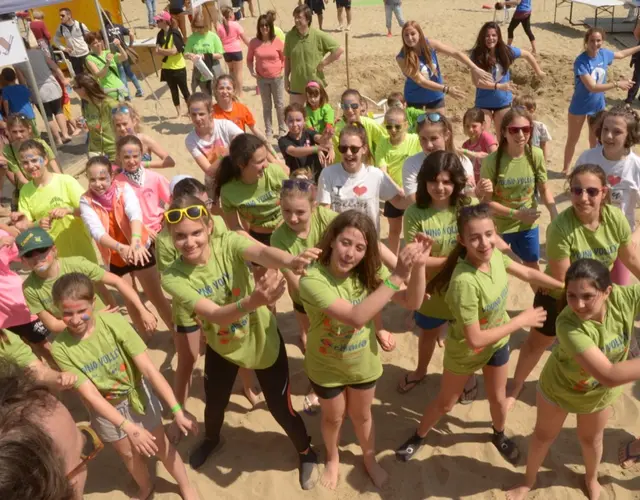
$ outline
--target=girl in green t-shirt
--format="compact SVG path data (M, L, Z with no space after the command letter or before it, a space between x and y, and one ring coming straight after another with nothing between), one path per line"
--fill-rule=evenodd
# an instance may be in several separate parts
M333 128L335 119L334 110L329 102L329 98L324 88L321 83L312 80L308 82L305 88L305 94L306 100L304 105L305 115L305 123L306 127L312 129L318 134L326 135L327 130L329 138L333 132Z
M321 428L326 448L326 463L321 483L332 490L337 486L339 462L338 448L340 432L345 414L349 414L362 449L365 468L376 486L381 488L389 476L375 458L375 441L371 411L376 382L383 372L376 339L374 318L391 300L411 310L417 308L423 299L425 286L425 264L431 248L431 240L423 235L401 251L393 274L383 267L377 242L378 236L375 224L368 215L354 209L343 212L334 219L324 233L318 245L321 252L318 262L299 282L300 297L310 320L307 348L305 354L305 370L319 399L322 415ZM409 280L406 290L402 290L405 280Z
M540 255L539 230L537 223L540 213L537 209L536 191L538 191L553 220L558 215L553 195L547 184L547 172L542 150L531 145L532 132L534 123L530 114L524 108L513 108L507 112L501 122L499 137L501 137L498 149L483 160L480 173L480 178L491 181L492 191L482 194L493 211L498 232L524 264L535 269L539 269L538 262Z
M581 258L593 258L601 262L610 270L617 258L638 278L640 278L640 263L635 246L631 240L631 230L625 215L620 209L609 204L610 194L606 176L601 167L593 164L585 164L575 168L568 178L570 188L571 206L562 212L547 228L547 267L545 272L557 280L564 280L566 271L572 263ZM556 319L561 310L558 305L558 296L538 291L534 299L534 306L542 306L547 312L547 319L540 328L533 328L521 348L513 380L508 393L508 405L512 408L522 389L526 379L541 358L543 353L554 342L556 334Z
M75 388L82 397L90 413L92 427L104 442L111 442L139 487L138 498L148 498L153 493L154 485L143 456L149 457L157 455L178 484L183 499L196 500L200 497L189 481L183 461L166 436L162 423L162 405L152 389L156 390L174 414L174 422L184 435L198 432L197 420L182 409L165 378L152 363L143 341L120 314L94 313L95 296L92 281L82 273L73 272L60 277L53 287L53 300L61 312L67 329L57 338L52 351L53 356L59 366L77 377Z
M270 270L254 285L246 260L273 269L290 269L300 274L317 256L319 251L311 249L296 257L277 249L266 246L235 231L228 231L218 238L210 238L214 228L208 211L203 202L192 195L174 199L165 216L175 246L181 256L162 275L162 286L186 314L198 316L207 339L205 362L205 391L206 395L205 422L206 436L190 456L190 465L195 469L200 468L221 443L220 434L226 406L239 368L254 369L263 391L269 410L288 435L299 454L299 480L303 490L314 487L317 458L310 444L310 438L301 417L292 410L289 385L290 381L286 350L278 330L275 317L267 307L275 302L286 290L285 280L278 271Z
M450 253L442 269L428 284L427 293L446 293L445 299L452 311L454 320L449 328L444 357L444 367L438 396L426 407L417 430L411 437L396 450L396 457L402 461L410 460L423 444L427 434L440 419L452 409L462 393L467 381L477 370L482 369L492 418L493 430L492 442L505 459L513 463L518 459L519 453L515 443L504 435L507 412L505 388L508 374L509 336L521 328L541 326L547 314L542 307L530 308L511 319L506 310L508 291L508 274L535 285L551 289L562 289L562 283L537 270L514 262L496 248L498 236L490 208L486 203L462 208L457 219L457 245Z
M113 54L110 50L106 50L103 41L102 33L98 32L90 32L85 35L85 40L91 52L86 56L85 65L89 71L99 82L105 93L110 97L116 100L122 100L129 95L125 85L121 79L119 74L117 65L122 63L128 59L128 55L121 43L120 39L116 37L113 41L118 50L118 54Z
M611 406L622 393L622 386L640 379L640 359L627 360L634 332L634 320L640 312L640 285L624 286L613 285L608 266L594 259L579 259L571 264L566 273L565 280L567 305L558 317L556 325L558 341L541 374L536 400L537 412L536 425L529 444L527 466L523 484L507 492L508 500L523 500L534 486L538 470L559 433L569 413L577 414L577 431L585 465L585 485L589 498L599 499L602 488L598 481L598 465L602 458L604 429L613 412Z

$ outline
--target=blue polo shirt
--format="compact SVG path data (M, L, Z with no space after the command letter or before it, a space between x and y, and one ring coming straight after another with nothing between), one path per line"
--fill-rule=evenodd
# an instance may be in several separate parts
M477 88L476 92L475 107L486 109L497 109L507 107L511 104L513 97L510 91L487 89L481 89ZM505 83L510 82L510 70L505 71L501 64L498 61L491 69L491 73L496 83ZM521 50L515 47L508 47L511 51L514 60L521 56Z
M598 52L595 57L591 58L586 52L581 53L576 59L574 63L575 87L574 93L569 108L569 113L580 116L589 115L594 115L605 108L605 99L604 92L590 92L579 77L583 75L590 75L594 80L596 84L604 84L607 80L607 71L614 59L614 52L608 49L602 48Z
M404 97L406 102L417 104L426 104L434 102L444 98L444 92L427 89L420 86L411 78L406 78L404 88ZM436 52L432 47L431 52L432 63L436 70L434 73L431 67L426 64L426 60L421 56L419 59L419 70L422 75L431 81L439 84L443 84L443 80ZM397 58L404 58L404 52L402 49L398 54Z

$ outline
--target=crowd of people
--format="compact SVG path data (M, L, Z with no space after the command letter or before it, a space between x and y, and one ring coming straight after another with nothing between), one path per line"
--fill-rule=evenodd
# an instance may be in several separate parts
M604 31L589 28L574 66L576 91L570 105L564 163L571 205L559 214L547 175L549 130L535 118L536 98L515 94L509 68L521 57L543 79L530 26L531 3L525 0L503 2L517 8L505 43L499 24L484 22L469 53L426 36L419 22L403 20L399 1L385 1L389 34L393 11L402 29L397 64L405 79L404 90L389 94L381 121L368 113L366 101L356 88L342 91L338 117L328 99L324 70L344 53L332 36L310 25L322 2L302 4L293 9L293 27L285 34L276 25L275 11L258 16L254 38L236 21L237 8L223 6L213 23L199 12L191 17L192 34L186 37L184 5L149 15L149 24L157 27L156 52L178 116L183 114L181 95L194 128L183 141L202 174L166 177L160 169L177 166L169 151L141 130L142 118L132 103L127 81L144 94L130 63L131 33L108 16L109 40L90 30L66 8L60 10L61 27L52 38L34 14L39 47L28 51L40 89L26 88L20 66L1 70L5 141L0 159L2 174L15 188L9 220L0 231L0 498L82 498L89 461L110 442L139 488L136 498L148 499L155 489L145 459L156 455L176 482L183 499L199 498L175 445L186 435L199 433L198 420L187 410L194 370L204 337L204 434L186 461L196 471L221 449L224 414L237 376L251 405L257 401L256 376L270 412L295 448L301 489L336 488L339 480L339 440L345 416L352 421L368 476L379 489L390 479L377 460L372 405L384 368L380 352L395 349L394 335L383 327L382 312L390 301L407 310L418 331L418 365L398 379L397 392L407 395L424 380L436 347L446 338L440 390L426 406L414 433L394 451L400 463L419 455L428 433L456 404L472 404L478 393L477 371L482 371L491 417L491 443L506 461L515 465L524 455L509 434L506 420L545 350L555 344L538 380L536 425L527 447L525 477L505 495L511 500L524 499L535 484L537 472L569 414L577 414L577 437L584 459L586 492L592 500L600 497L599 469L607 421L624 385L640 380L640 354L634 344L634 319L640 311L640 285L631 285L631 273L640 280L640 264L634 214L640 195L640 159L631 149L640 142L640 116L627 105L605 109L605 91L633 88L633 81L607 82L607 68L614 61L640 53L640 46L616 52L603 48ZM303 413L318 414L325 451L323 471L303 418L291 403L289 366L275 303L288 291L293 303L308 384ZM86 188L60 165L48 144L39 137L30 95L39 91L60 145L87 129ZM446 100L466 100L466 89L448 85L438 62L446 54L468 68L476 100L462 118L465 139L456 136ZM157 315L173 338L178 361L172 387L151 360L146 344L159 328ZM508 275L534 288L534 304L512 317L507 314ZM242 98L244 63L261 91L264 133ZM89 411L90 425L77 425L55 395L75 389ZM511 334L529 328L512 379L508 380ZM620 466L628 468L640 457L640 441L620 443ZM82 102L82 121L74 120L64 108L67 83ZM541 271L540 204L552 218L546 232L546 267ZM591 148L572 161L585 117L589 124ZM520 22L531 42L532 53L510 45ZM53 59L53 47L62 47L74 76L69 80ZM338 18L345 30L351 25L351 3L337 0ZM162 424L163 404L174 417L166 432ZM385 245L380 238L382 215L390 231ZM24 281L10 266L17 262L28 275ZM194 63L190 87L186 59ZM153 306L154 314L141 299L141 291Z

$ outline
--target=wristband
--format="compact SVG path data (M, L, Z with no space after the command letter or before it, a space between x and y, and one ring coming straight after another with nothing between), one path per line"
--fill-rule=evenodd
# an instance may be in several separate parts
M315 146L313 146L313 151L316 155L318 153L319 149L317 145Z
M150 168L151 160L145 160L143 163L144 167L146 168Z
M116 245L116 252L119 252L120 250L121 244L118 242Z
M133 233L132 235L132 239L135 238L141 239L141 234L137 233Z
M511 208L509 211L509 217L513 218L513 217L515 213L515 209Z
M243 307L242 302L241 304L242 299L241 299L236 302L236 306L237 310L244 313L248 313L248 310Z
M498 83L496 82L494 85L494 90L498 90L497 87Z
M125 418L117 428L118 431L123 432L123 428L128 422L129 424L129 420Z
M171 406L171 411L175 416L175 414L183 409L181 404L179 403L178 403L172 407Z
M383 284L387 287L397 292L398 291L400 290L400 287L392 283L389 278L388 278L384 280Z

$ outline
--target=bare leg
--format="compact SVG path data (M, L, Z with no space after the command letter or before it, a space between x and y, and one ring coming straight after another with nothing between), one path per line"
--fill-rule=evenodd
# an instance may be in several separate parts
M123 301L133 324L138 333L144 338L142 339L148 340L151 336L146 334L146 330L140 314L135 306L125 298L123 296ZM127 283L133 287L133 277L130 273L122 277ZM108 304L109 306L112 304Z
M171 306L168 300L162 291L159 274L155 265L154 267L134 272L134 277L138 279L143 290L150 302L153 304L162 320L169 330L173 331L173 321L172 317Z
M537 473L545 458L551 445L554 441L561 430L567 414L564 410L550 403L538 392L537 397L537 416L535 428L529 443L526 471L523 484L508 491L506 495L508 500L520 500L524 499L535 484Z
M396 255L398 255L400 247L400 241L402 232L403 222L402 216L398 217L392 218L387 218L389 225L388 248Z
M61 146L62 144L62 139L60 131L57 124L55 120L51 119L53 120L49 120L49 125L55 142L57 146Z
M339 475L339 457L338 446L342 424L344 419L346 407L346 398L344 392L334 398L330 399L319 399L321 408L321 431L326 449L326 461L324 470L319 482L324 486L332 490L336 489Z
M180 494L184 500L200 500L198 493L191 484L188 478L183 460L175 448L169 441L161 424L151 432L157 440L155 442L158 448L157 456L163 463L165 467L170 474L176 481L180 489Z
M186 408L186 403L189 396L193 370L199 357L200 347L201 331L198 330L190 333L174 333L174 342L178 358L178 363L175 375L174 390L175 395L179 403Z
M429 403L426 408L420 421L417 433L420 437L425 437L435 424L454 407L459 398L470 375L458 375L444 369L442 375L441 384L437 398Z
M354 427L355 432L363 452L364 465L373 482L378 488L382 488L388 479L388 473L378 464L375 454L375 441L374 426L371 411L371 407L375 391L375 387L369 389L363 390L347 388L347 407L348 413Z
M339 26L339 30L343 30L344 28L344 8L340 7L337 7L337 15Z
M487 398L489 402L493 426L495 430L499 432L504 431L507 413L506 398L506 385L508 374L508 362L499 367L486 365L483 369L483 373Z
M562 172L566 174L569 170L573 157L578 140L579 141L582 128L584 124L586 117L569 113L567 122L568 126L567 138L565 143L563 168Z
M243 387L243 392L248 401L251 403L252 407L259 403L260 399L257 394L254 379L253 371L245 368L239 368L239 375L242 381Z
M401 393L405 385L405 380L411 382L420 380L426 376L428 367L434 351L438 339L441 334L446 331L448 324L446 323L439 327L427 330L420 329L419 343L418 348L418 364L415 370L402 379L399 386Z
M597 144L596 127L590 123L588 125L588 130L589 134L588 137L590 148L594 148Z
M118 441L112 443L114 447L123 460L127 469L134 479L139 488L138 496L131 498L143 500L147 500L153 489L153 483L144 458L132 448L129 438L126 437Z
M242 97L243 89L243 61L233 61L229 63L231 72L236 82L235 93L238 98Z
M594 414L583 414L577 415L577 428L578 438L580 443L585 464L585 483L589 499L592 500L598 500L603 489L598 481L597 469L602 458L603 448L603 432L611 413L611 407L608 407Z
M510 108L506 108L501 110L495 111L493 114L493 119L496 133L496 137L499 143L501 139L501 124L504 117Z
M61 137L63 141L67 141L71 139L69 135L66 117L62 113L58 113L60 114L55 115L55 119L59 128Z

